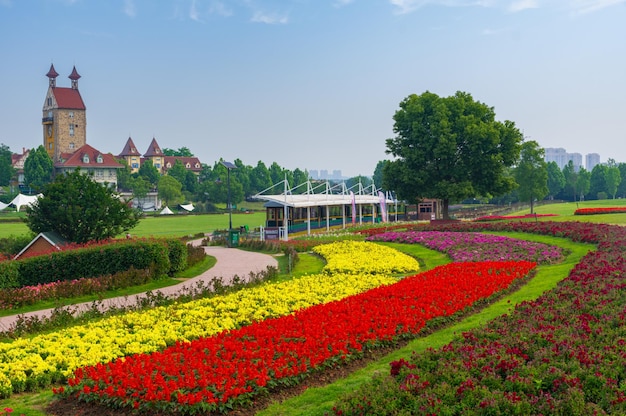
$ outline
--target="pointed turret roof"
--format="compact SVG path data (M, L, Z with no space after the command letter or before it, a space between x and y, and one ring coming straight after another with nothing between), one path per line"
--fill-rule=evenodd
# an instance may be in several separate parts
M119 157L132 156L140 156L142 155L138 152L136 147L131 137L129 137L122 151L118 156Z
M82 77L78 74L78 73L74 65L72 72L72 73L67 77L73 81L76 81Z
M150 144L148 149L144 155L144 157L148 157L161 156L163 155L163 153L155 138L153 138Z
M59 75L54 68L53 64L52 63L51 66L46 76L50 78L55 78Z

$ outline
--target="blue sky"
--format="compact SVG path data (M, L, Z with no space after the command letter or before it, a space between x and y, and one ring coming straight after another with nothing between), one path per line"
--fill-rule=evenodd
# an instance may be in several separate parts
M79 89L87 107L87 142L102 151L119 154L129 135L143 153L154 136L163 148L187 147L205 163L239 158L247 165L276 162L287 169L340 169L345 176L371 175L378 161L388 158L384 140L393 136L393 116L404 97L428 91L446 97L462 90L495 109L498 120L513 120L529 139L538 141L542 147L562 147L572 153L599 153L603 162L610 158L626 163L626 0L128 0L0 0L0 141L16 152L42 144L41 112L48 84L47 72L52 62L59 74L57 86L70 87L68 76L75 65L80 75Z

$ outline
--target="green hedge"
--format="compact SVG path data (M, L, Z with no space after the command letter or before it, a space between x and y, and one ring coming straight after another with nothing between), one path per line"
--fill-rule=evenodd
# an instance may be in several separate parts
M19 287L19 276L17 263L13 261L8 260L6 261L0 262L0 289L4 289L13 288Z
M14 261L0 263L0 285L5 282L11 283L11 269L7 268L7 274L1 266L5 263L13 263L17 265L17 286L21 287L47 283L108 275L127 270L133 267L137 269L153 269L153 280L186 268L187 251L184 243L174 239L164 239L162 240L138 240L118 242L102 246L98 246L65 251Z

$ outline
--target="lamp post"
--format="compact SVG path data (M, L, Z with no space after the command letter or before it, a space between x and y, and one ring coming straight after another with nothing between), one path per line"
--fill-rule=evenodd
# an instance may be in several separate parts
M237 167L233 163L224 161L221 161L221 164L227 168L227 185L228 195L227 200L229 215L229 231L232 230L232 212L231 200L230 177L230 171L231 169L235 169Z

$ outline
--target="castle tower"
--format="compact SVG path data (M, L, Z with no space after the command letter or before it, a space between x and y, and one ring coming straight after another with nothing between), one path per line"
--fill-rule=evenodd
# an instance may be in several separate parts
M120 159L124 159L129 167L131 168L131 173L135 173L139 170L141 162L141 155L138 151L131 137L129 137L121 153L117 156L119 160Z
M56 87L56 79L58 75L52 64L46 75L49 79L49 86L44 103L42 120L43 130L43 144L55 164L61 159L61 153L70 154L86 144L86 109L78 88L78 80L80 76L74 67L69 77L71 81L71 88Z
M154 167L162 174L164 166L164 155L162 151L155 138L153 138L144 156L145 160L151 160Z

